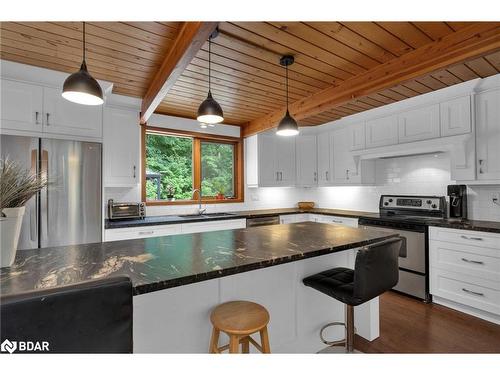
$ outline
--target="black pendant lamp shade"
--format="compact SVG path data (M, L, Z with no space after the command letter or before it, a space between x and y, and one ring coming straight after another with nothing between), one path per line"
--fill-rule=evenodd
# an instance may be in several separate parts
M79 71L70 75L65 81L63 87L62 96L69 101L86 105L100 105L104 103L102 90L99 84L90 74L87 69L85 58L85 23L83 23L83 60Z
M197 120L201 123L208 124L208 125L222 122L224 120L222 108L212 96L211 89L211 40L218 35L218 28L209 36L209 77L208 75L209 83L209 89L207 97L200 105L198 109L197 116Z
M280 122L277 129L276 134L282 136L293 136L299 133L298 125L296 121L290 114L288 108L288 66L294 64L294 57L290 55L284 55L280 60L280 65L285 66L286 72L286 113Z

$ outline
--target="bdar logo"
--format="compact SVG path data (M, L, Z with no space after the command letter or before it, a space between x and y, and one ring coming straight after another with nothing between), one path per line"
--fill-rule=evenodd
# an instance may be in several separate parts
M16 341L12 341L12 342L7 339L5 340L4 340L0 346L0 351L3 352L8 352L12 354L17 348L17 343Z

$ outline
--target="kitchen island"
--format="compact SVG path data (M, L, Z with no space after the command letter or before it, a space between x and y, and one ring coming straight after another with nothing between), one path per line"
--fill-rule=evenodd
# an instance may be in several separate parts
M239 299L251 300L262 304L269 310L271 317L269 328L272 352L315 352L323 347L318 336L319 328L328 321L343 320L343 304L304 286L301 281L306 276L336 266L353 266L354 249L392 236L377 231L309 222L292 224L159 237L42 249L19 251L14 266L0 270L0 291L3 295L62 285L116 275L127 275L132 281L134 293L134 352L206 352L210 333L209 313L214 306L225 301ZM358 334L370 340L378 337L378 298L356 308L356 323Z

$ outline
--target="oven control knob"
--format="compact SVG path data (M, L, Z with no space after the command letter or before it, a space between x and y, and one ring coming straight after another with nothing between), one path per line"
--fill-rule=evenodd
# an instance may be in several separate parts
M391 199L390 197L389 202L391 202L392 204L393 200L392 197Z
M433 202L431 200L427 200L426 202L427 204L431 204Z
M384 202L384 204L386 207L389 203L388 202Z
M437 205L436 204L432 204L431 207L435 209L436 207L437 209Z

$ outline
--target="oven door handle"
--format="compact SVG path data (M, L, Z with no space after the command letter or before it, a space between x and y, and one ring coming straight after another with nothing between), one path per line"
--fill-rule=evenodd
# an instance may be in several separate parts
M400 236L400 237L402 240L402 242L399 253L399 257L403 258L407 258L407 238L403 236Z

